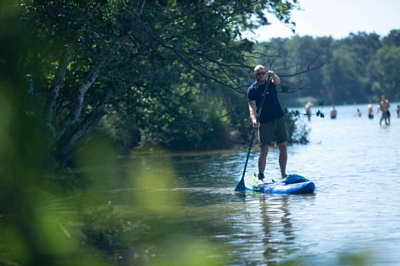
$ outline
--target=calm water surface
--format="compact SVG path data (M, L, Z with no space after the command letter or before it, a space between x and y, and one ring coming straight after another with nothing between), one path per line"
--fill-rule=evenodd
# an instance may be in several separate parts
M301 119L311 130L308 145L296 145L288 148L288 166L287 172L300 174L315 182L318 191L313 195L257 195L250 193L243 196L232 193L243 170L247 150L172 156L177 173L176 189L184 193L188 204L187 212L195 218L203 218L212 225L213 230L205 232L200 228L193 228L193 232L201 236L204 240L212 239L228 251L229 265L276 265L289 260L301 261L305 265L338 265L338 257L351 254L367 254L370 259L369 265L400 265L400 118L396 118L395 107L400 103L391 103L392 125L385 127L379 126L379 116L368 120L366 105L337 106L338 115L336 120L331 120L328 114L324 119L313 116L310 122ZM267 178L279 178L278 149L270 149L267 161L266 174ZM248 171L257 171L258 149L253 147L248 167ZM357 107L362 111L362 117L356 117ZM331 107L324 107L323 112L328 113ZM190 214L190 209L197 210Z

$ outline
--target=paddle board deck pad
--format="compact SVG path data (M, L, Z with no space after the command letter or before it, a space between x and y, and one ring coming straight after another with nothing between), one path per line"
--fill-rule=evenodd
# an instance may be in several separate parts
M244 180L246 190L249 190L255 192L265 193L286 194L311 194L315 192L315 184L301 176L297 175L290 175L285 179L286 183L282 180L276 182L264 183L264 186L257 186L258 180L257 176L253 173L246 173ZM263 180L266 181L266 179Z

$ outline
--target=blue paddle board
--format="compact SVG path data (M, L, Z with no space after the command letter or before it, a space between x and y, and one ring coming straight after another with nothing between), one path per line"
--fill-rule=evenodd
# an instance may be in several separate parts
M288 182L285 182L282 180L276 182L264 183L264 186L257 186L258 179L254 173L246 173L244 180L246 190L263 193L288 194L311 194L315 192L316 187L314 183L308 180L301 176L297 175L289 175L286 180ZM293 183L287 183L289 182L295 182Z

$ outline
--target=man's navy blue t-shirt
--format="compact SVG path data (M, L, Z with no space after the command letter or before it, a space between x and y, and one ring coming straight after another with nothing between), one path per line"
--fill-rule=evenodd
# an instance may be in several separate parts
M268 86L268 90L267 90L264 102L259 120L260 123L264 123L270 121L271 121L284 116L284 113L282 109L278 100L277 94L276 85L270 82ZM263 85L258 85L256 81L248 88L247 93L248 101L255 100L257 109L256 112L258 114L264 90L267 83L266 81Z

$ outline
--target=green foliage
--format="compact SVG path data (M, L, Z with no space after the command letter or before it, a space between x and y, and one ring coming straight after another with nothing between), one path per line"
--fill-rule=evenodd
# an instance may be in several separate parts
M99 119L92 118L97 106L101 106L102 96L111 88L114 93L98 117L108 112L114 121L105 122L102 126L137 127L150 141L178 144L178 136L189 141L186 146L205 147L220 143L220 147L225 146L222 136L210 141L209 137L220 131L223 136L223 126L227 124L218 118L222 114L222 110L215 111L209 108L210 113L201 115L196 109L196 92L202 87L221 87L242 93L242 85L248 81L248 75L254 65L251 61L253 43L240 37L243 30L251 30L268 23L267 15L277 16L283 23L290 23L290 11L298 6L297 1L282 0L274 1L267 0L257 1L242 0L233 2L219 1L111 1L45 1L35 0L27 2L20 0L20 10L14 9L14 16L20 19L26 41L23 48L16 56L19 70L33 86L33 106L29 111L40 117L44 103L53 95L54 83L60 76L57 69L63 67L62 55L69 50L73 54L67 63L67 70L60 83L61 87L57 93L55 110L51 124L56 130L56 151L61 162L70 151L69 145L73 146L81 138L94 128ZM177 118L193 116L209 125L201 128L198 134L188 127L177 135L171 128L182 121ZM130 134L118 134L109 128L110 135L117 139L115 144L133 146L135 142L126 141ZM163 138L170 141L160 140L160 130L170 131ZM89 119L93 119L83 131L81 127ZM92 78L92 73L100 73ZM88 88L81 89L91 82Z
M317 110L316 115L317 116L321 116L319 117L324 118L325 114L324 116L324 112L323 114L321 110Z
M285 39L273 39L269 44L263 43L257 45L258 49L265 47L272 47L279 51L279 59L274 61L273 67L282 78L282 84L279 88L284 92L289 92L287 106L304 106L305 102L309 100L314 103L321 100L336 104L359 102L364 103L379 98L383 93L391 101L400 101L399 88L399 81L396 72L399 61L400 30L393 30L386 36L380 36L374 33L368 34L361 32L357 34L351 34L346 38L338 40L331 40L326 37L313 38L309 36L299 37L297 36ZM299 70L311 68L321 62L326 64L322 68L318 68L303 75L292 77L293 69L289 68L283 70L283 66L293 66ZM326 46L320 57L314 60L315 56ZM263 60L268 63L268 56Z
M131 119L126 116L113 114L109 114L103 118L100 122L98 126L93 133L95 134L97 133L101 135L112 143L113 147L115 147L119 154L128 154L132 149L140 144L141 140L141 134L140 129L133 119ZM85 139L83 139L83 143L85 143Z
M375 56L368 65L368 69L371 74L372 78L374 82L371 87L371 91L373 92L373 99L379 98L383 93L388 99L395 100L400 99L400 93L398 89L397 89L400 85L400 79L397 73L397 69L400 62L400 46L384 46L378 50Z
M299 120L301 116L301 112L297 110L289 112L287 108L284 108L285 117L285 120L288 132L290 139L288 142L290 144L299 143L303 144L307 144L308 142L307 137L311 130L305 123L299 124Z
M326 117L325 116L323 112L322 113L322 107L327 103L324 101L319 101L318 104L319 107L320 105L321 109L319 110L317 110L316 115L317 116L321 117L322 118Z
M80 214L80 218L83 225L81 230L85 237L87 243L103 252L103 257L108 259L107 255L116 255L122 250L127 249L127 245L124 242L124 232L136 230L141 230L146 226L139 223L134 224L129 221L125 221L120 212L117 211L110 201L108 205L84 209Z

